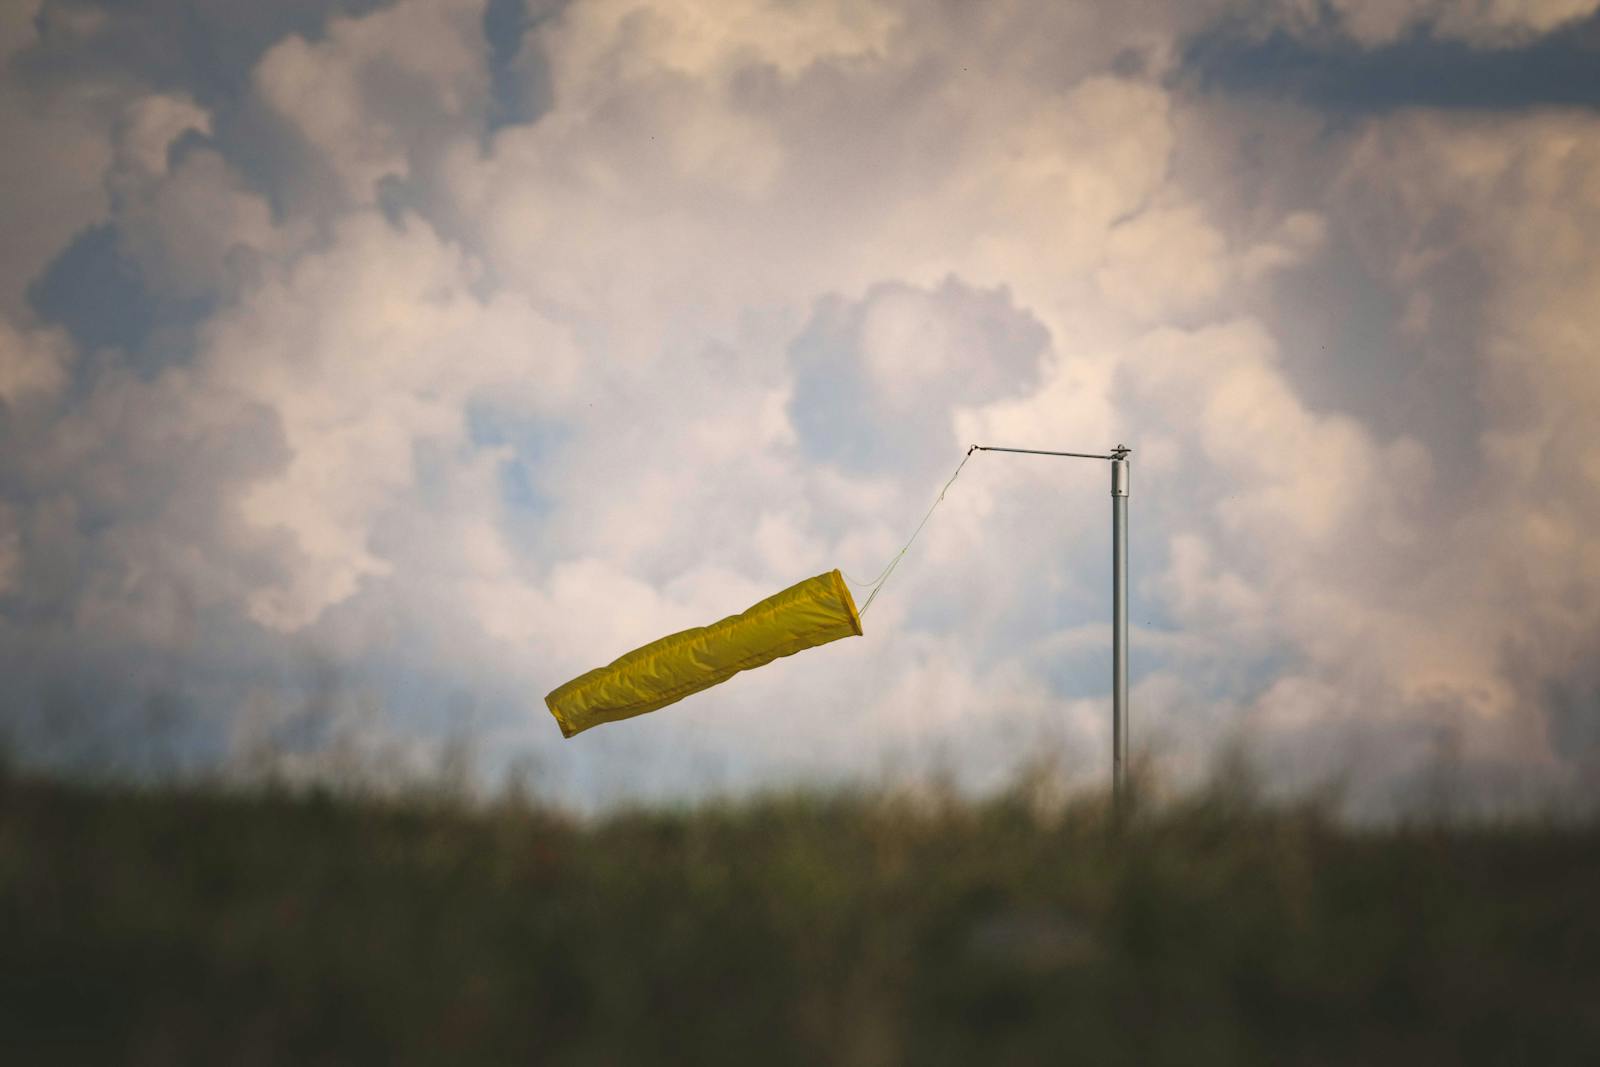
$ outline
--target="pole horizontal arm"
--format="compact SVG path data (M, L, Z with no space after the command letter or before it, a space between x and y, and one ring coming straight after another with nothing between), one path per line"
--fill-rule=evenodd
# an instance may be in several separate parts
M974 451L991 451L1102 460L1111 460L1124 459L1132 451L1119 446L1110 454L1087 453L1016 448L975 445L969 447L969 455Z

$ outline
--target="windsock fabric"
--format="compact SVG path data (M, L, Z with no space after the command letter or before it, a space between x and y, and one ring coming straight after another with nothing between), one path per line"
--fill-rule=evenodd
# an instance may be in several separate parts
M566 738L599 724L621 720L655 710L724 681L736 674L811 647L863 632L857 608L838 569L793 585L742 612L712 624L672 634L626 654L609 665L588 672L558 687L544 698Z

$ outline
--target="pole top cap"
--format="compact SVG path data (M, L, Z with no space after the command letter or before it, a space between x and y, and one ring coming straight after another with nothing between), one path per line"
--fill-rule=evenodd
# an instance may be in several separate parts
M1128 456L1132 454L1132 449L1120 444L1111 449L1110 455L1113 460L1126 460Z

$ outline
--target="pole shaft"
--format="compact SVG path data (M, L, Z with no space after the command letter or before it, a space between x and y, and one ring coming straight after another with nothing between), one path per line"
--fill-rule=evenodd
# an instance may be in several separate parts
M1125 802L1129 736L1128 721L1128 559L1127 514L1129 486L1129 461L1121 458L1112 460L1112 464L1113 613L1113 803L1119 814Z

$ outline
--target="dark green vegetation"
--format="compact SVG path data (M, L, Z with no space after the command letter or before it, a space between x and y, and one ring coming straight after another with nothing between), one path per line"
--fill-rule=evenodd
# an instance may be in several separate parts
M1266 809L1211 795L1174 806L1113 834L1093 803L1040 817L1022 794L977 806L876 797L794 797L586 823L515 805L470 812L435 803L166 791L105 791L0 781L0 1034L6 1063L570 1064L1415 1063L1600 1063L1600 828L1570 824L1351 831L1307 809Z

